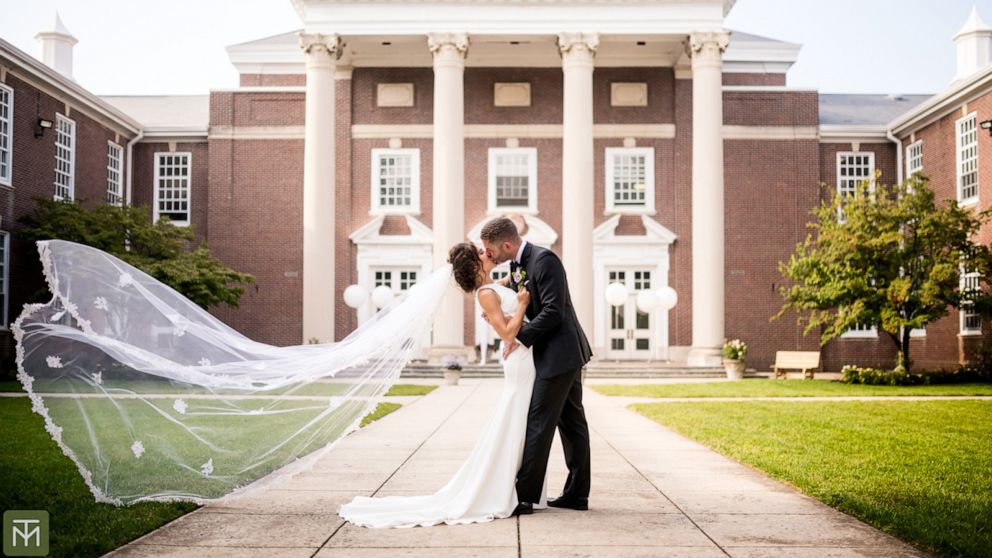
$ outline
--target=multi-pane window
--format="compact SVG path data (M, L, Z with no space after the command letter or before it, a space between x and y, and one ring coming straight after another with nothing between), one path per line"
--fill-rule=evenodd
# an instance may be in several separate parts
M380 269L373 272L374 280L373 288L381 286L387 286L396 294L400 294L407 291L417 283L418 271L414 269Z
M837 174L838 180L837 187L838 193L844 196L852 196L856 191L858 184L872 179L874 174L874 153L842 152L837 154Z
M13 134L12 126L13 104L13 90L5 85L0 84L0 184L11 185L12 181L12 156Z
M909 145L906 149L906 177L911 177L914 173L923 171L923 144L921 139Z
M956 160L958 201L962 203L973 203L978 201L978 152L977 117L974 113L956 121Z
M609 304L610 320L610 327L614 330L626 330L625 319L625 305L615 306ZM626 271L609 271L609 280L608 284L617 283L626 284ZM624 350L624 339L620 338L611 339L611 350Z
M606 148L605 175L607 211L617 212L654 210L654 152L653 148Z
M406 213L419 211L419 149L372 149L372 211L384 213Z
M108 142L107 169L107 204L122 206L123 196L122 164L123 158L123 151L121 146L112 142Z
M860 182L872 180L874 176L874 152L839 152L837 156L837 192L844 197L854 196ZM840 221L844 221L843 213L841 209L838 216Z
M155 222L164 217L168 218L174 225L185 226L190 223L191 153L175 153L156 153L155 180Z
M73 200L74 194L75 122L61 115L56 116L55 164L54 199L59 200L64 199Z
M0 329L6 329L8 326L8 313L9 289L8 285L9 253L9 233L0 231L0 268L0 298Z
M981 316L976 312L971 311L968 302L962 305L960 316L960 329L961 333L981 333ZM972 293L978 293L980 290L980 273L972 271L966 271L962 266L962 272L960 282L960 287L962 294L966 296Z
M636 291L649 290L651 289L651 271L634 271L634 288Z
M489 206L491 210L507 209L536 211L536 148L490 148L489 153Z
M875 324L856 324L841 336L846 337L868 337L872 338L877 337L877 330Z

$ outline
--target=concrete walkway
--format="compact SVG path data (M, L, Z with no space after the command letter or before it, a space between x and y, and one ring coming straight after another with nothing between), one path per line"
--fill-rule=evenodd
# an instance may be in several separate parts
M893 538L666 429L622 406L619 402L586 389L585 402L592 432L593 486L589 512L547 509L528 516L472 525L373 531L341 522L334 510L355 495L427 494L443 485L469 452L498 396L501 379L472 379L456 387L444 386L346 438L310 470L276 487L231 503L203 507L112 553L116 557L148 556L427 557L661 557L666 556L711 557L856 557L926 556ZM550 490L553 496L562 486L566 472L558 443L552 451Z

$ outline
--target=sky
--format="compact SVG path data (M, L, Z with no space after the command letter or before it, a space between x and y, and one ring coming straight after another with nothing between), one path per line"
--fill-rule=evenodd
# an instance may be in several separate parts
M289 0L0 0L0 37L32 55L40 55L35 33L52 28L56 9L68 28L79 41L74 50L74 72L77 82L96 94L205 94L215 88L237 87L238 77L223 47L301 28L301 23ZM825 93L865 93L912 94L940 92L950 84L955 70L954 34L961 28L975 4L985 20L992 23L992 0L737 0L726 20L726 28L803 44L799 57L787 76L789 86L818 89Z

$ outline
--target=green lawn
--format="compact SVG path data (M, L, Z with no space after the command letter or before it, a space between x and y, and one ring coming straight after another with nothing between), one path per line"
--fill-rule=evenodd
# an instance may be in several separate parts
M699 397L798 397L833 396L992 396L992 384L964 384L901 386L882 386L850 384L824 380L787 380L747 379L742 381L671 384L631 385L595 385L590 388L604 395L670 398Z
M196 508L192 503L144 503L123 507L96 503L74 464L61 451L45 429L42 417L32 412L29 398L14 398L0 398L0 477L4 485L0 498L0 509L45 509L50 513L51 556L94 556L103 554ZM110 428L119 414L115 412L102 413L100 408L105 402L87 401L88 415L95 428ZM286 434L276 428L266 431L255 431L241 443L233 431L225 440L232 447ZM150 411L147 404L134 401L118 401L119 405L125 406L133 422L139 426ZM362 420L362 427L398 409L401 405L393 403L380 403L376 409ZM45 401L54 418L77 405L73 400L50 398ZM127 478L127 466L133 459L118 459L113 462L119 474ZM311 443L318 444L337 433L320 431L311 437ZM269 471L284 460L281 455L263 470ZM150 443L143 458L155 458ZM105 459L114 448L105 446L103 450ZM205 490L225 490L222 485L216 487L204 486ZM262 401L244 400L246 405L257 405ZM186 443L177 438L173 442L177 448ZM162 405L167 406L173 400L163 400ZM134 483L140 483L140 477L134 476ZM128 444L117 444L127 451ZM170 470L162 474L180 474ZM301 407L300 412L309 412Z
M992 401L891 401L829 401L803 402L773 401L654 403L632 405L633 410L737 460L765 471L770 476L794 485L807 494L911 543L946 556L987 556L992 546Z
M290 388L285 388L266 392L273 395L284 394L314 396L337 395L344 393L351 384L346 383L322 382L316 382ZM425 395L436 389L436 385L395 384L385 395L390 396L414 396ZM180 386L166 381L154 382L155 393L176 393L180 391L196 393L239 393L232 390L191 390L189 386ZM42 381L37 381L35 385L35 391L49 391L62 392L67 391L71 388L64 382L47 387L43 385ZM16 380L0 381L0 392L22 392L23 388L20 382ZM137 387L134 381L116 383L108 380L104 384L105 389L120 388L133 390ZM151 392L147 389L154 383L149 381L144 381L142 386L145 393Z

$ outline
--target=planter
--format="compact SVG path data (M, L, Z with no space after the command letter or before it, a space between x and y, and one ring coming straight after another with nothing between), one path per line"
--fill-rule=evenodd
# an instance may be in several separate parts
M461 374L461 370L455 369L444 369L444 378L447 385L458 385L458 381Z
M745 361L741 360L733 360L725 359L723 362L728 380L742 380L744 376L745 366Z

